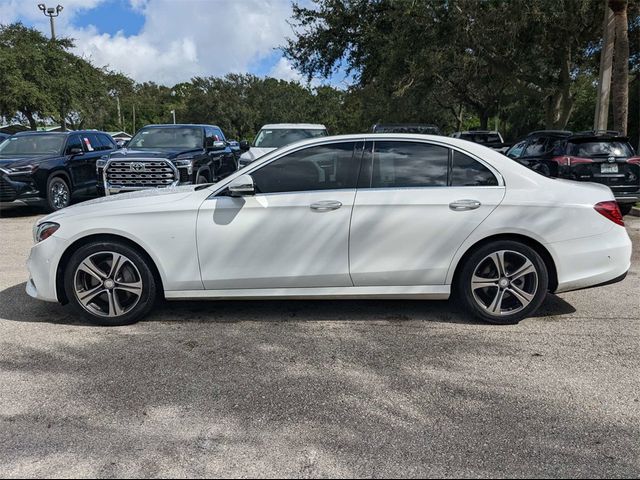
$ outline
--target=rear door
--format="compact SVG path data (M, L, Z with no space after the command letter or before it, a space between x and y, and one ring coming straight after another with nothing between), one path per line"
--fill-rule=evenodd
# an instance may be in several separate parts
M504 195L504 187L501 177L480 161L462 152L432 143L411 141L377 141L366 149L352 216L350 239L350 273L355 286L399 286L444 284L454 254L465 239L491 212L501 201Z

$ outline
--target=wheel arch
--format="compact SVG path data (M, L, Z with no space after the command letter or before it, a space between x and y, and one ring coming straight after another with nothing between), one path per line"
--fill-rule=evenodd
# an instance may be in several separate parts
M126 245L134 249L147 260L155 279L157 283L157 291L164 296L164 289L162 277L155 261L138 243L126 237L115 234L99 233L86 236L76 240L68 246L62 255L57 265L55 282L56 284L56 293L58 301L62 304L68 303L68 298L64 286L64 276L69 259L77 249L87 244L97 241L115 241Z
M549 250L540 242L528 236L522 234L506 233L501 234L497 234L486 237L476 242L467 249L457 262L452 279L452 286L456 286L458 277L467 259L479 248L489 243L497 241L510 240L525 244L530 247L538 253L544 262L548 272L549 278L549 282L548 291L553 292L558 288L558 276L556 264Z

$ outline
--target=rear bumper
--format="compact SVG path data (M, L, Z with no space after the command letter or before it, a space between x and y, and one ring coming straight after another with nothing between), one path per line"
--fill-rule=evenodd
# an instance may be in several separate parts
M558 285L556 293L594 287L622 280L630 268L632 251L632 244L625 227L614 225L610 231L604 234L567 241L548 244L546 246L554 258L558 276Z

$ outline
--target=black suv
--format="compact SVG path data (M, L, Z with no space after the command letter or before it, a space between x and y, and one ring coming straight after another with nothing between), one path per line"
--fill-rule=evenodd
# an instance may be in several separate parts
M614 131L593 131L574 133L567 131L535 131L509 149L506 155L544 175L574 180L601 183L611 188L623 214L628 214L635 203L640 200L640 157L635 156L634 151L627 138Z
M128 143L127 147L112 153L108 159L99 161L96 170L102 191L107 195L121 192L189 184L213 183L237 171L238 159L241 153L237 142L227 141L221 129L214 125L169 124L167 125L150 125L140 129Z
M10 202L16 200L43 199L48 211L55 211L68 206L73 198L80 197L88 198L97 196L97 183L95 174L96 162L102 157L106 157L117 148L114 140L105 132L93 131L47 132L21 132L10 137L0 144L0 202Z

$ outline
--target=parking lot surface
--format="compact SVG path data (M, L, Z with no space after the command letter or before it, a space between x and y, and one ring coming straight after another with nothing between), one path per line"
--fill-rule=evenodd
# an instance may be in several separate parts
M514 326L494 326L473 321L452 302L390 301L245 301L165 303L138 325L114 328L93 327L74 318L68 308L31 300L24 292L31 228L40 214L36 209L15 205L0 212L0 475L4 477L183 477L188 476L241 477L426 477L639 477L640 469L640 218L625 218L634 246L633 268L622 284L548 297L539 315Z

